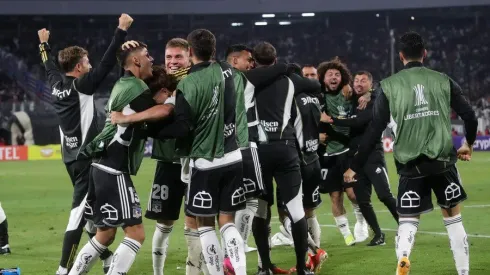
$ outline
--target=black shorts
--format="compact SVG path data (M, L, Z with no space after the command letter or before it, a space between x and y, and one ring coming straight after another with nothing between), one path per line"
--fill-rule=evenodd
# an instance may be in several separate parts
M327 156L320 156L321 174L322 178L319 190L322 194L330 193L335 192L341 192L348 188L355 186L353 183L344 183L343 175L349 166L348 159L348 153L346 152L339 155Z
M384 201L387 199L394 197L390 189L389 180L385 161L383 155L379 156L377 152L376 154L369 158L367 162L363 168L356 176L357 181L354 185L354 190L356 197L357 203L367 203L371 202L372 188L374 186L375 191L380 201Z
M258 148L261 164L265 188L265 192L260 198L268 202L269 206L274 204L274 196L273 179L275 179L277 186L281 191L279 200L277 201L287 203L297 196L301 189L301 176L298 152L294 141L290 140L285 140L281 141L273 141L267 144L260 144Z
M96 167L92 167L91 172L91 179L94 190L92 199L88 211L93 212L93 221L96 227L124 227L137 225L142 223L142 212L138 195L131 179L129 175L125 173L115 174L109 173Z
M261 166L259 161L259 157L256 146L254 143L251 147L241 150L242 155L243 173L243 179L246 197L247 198L256 198L261 195L264 188L262 177Z
M187 184L181 181L181 165L169 162L157 161L157 164L154 179L145 215L146 218L154 220L171 220L175 221L179 219L183 199L185 195Z
M449 169L442 173L423 177L409 178L411 177L401 176L398 189L397 210L400 216L415 216L424 213L429 212L433 210L432 197L431 189L434 193L438 204L441 208L448 209L454 207L463 201L467 199L467 196L461 182L456 166L452 165Z
M320 206L322 200L319 191L319 186L322 180L321 173L321 169L320 165L319 160L315 160L317 161L311 163L307 165L301 166L302 185L303 193L303 205L305 209L314 209Z
M212 168L205 170L201 170L191 166L191 178L186 199L186 213L198 217L208 217L215 216L221 213L231 214L239 210L244 209L246 200L243 182L242 161L236 163L216 168Z

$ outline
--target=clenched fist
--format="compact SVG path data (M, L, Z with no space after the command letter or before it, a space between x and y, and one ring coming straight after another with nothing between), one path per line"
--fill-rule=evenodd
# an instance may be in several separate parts
M47 43L49 39L50 33L46 28L44 28L40 30L39 29L38 34L40 42L41 43Z
M133 21L133 20L132 16L131 18L128 14L122 13L119 19L119 24L118 28L123 29L121 30L127 31L131 25Z

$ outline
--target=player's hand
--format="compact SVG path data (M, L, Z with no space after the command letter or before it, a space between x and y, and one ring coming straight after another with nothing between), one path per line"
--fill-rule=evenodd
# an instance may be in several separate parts
M325 113L323 111L321 114L321 122L332 124L333 122L332 118Z
M46 28L44 28L40 30L39 29L38 34L40 42L41 43L47 43L49 39L50 33Z
M327 138L327 134L323 133L320 133L319 136L319 140L321 144L325 145L325 143Z
M349 183L358 181L355 179L354 178L356 174L354 171L349 168L344 174L343 177L344 175L344 182Z
M346 85L342 88L342 93L344 96L346 100L350 100L351 97L353 92L352 87L348 84Z
M122 30L127 31L133 22L133 18L128 15L128 14L122 13L119 19L119 24L118 28L119 28Z
M135 48L139 46L139 43L137 41L131 40L129 41L127 41L121 46L122 50L127 50L131 48Z
M465 141L463 145L457 150L457 158L463 161L470 161L473 152L473 148Z
M364 110L367 106L367 105L371 100L371 93L366 93L365 95L361 96L358 100L358 105L357 109L362 110Z
M126 116L124 115L120 112L116 112L112 111L110 114L111 123L114 125L127 123Z

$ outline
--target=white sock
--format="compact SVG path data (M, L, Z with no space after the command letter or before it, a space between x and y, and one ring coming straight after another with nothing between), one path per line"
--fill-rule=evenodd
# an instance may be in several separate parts
M188 253L186 261L186 275L200 275L202 267L205 267L205 265L202 261L202 251L200 239L198 230L192 229L186 227L184 233L185 231L185 236L187 243Z
M344 237L345 238L350 235L352 234L349 227L349 223L347 217L344 215L340 215L342 216L334 217L336 224L341 233Z
M202 251L207 268L208 268L209 274L214 275L224 275L223 264L223 253L215 231L214 227L199 227L200 243L201 241Z
M246 209L235 212L235 224L244 242L244 244L248 244L248 239L250 235L254 216L257 211L258 207L258 199L250 199L252 200L247 200L246 205Z
M450 242L450 246L453 253L454 258L458 275L469 275L469 247L467 239L467 235L463 226L461 214L458 215L453 217L448 218L444 218L444 223L446 227L449 236Z
M246 275L246 260L243 240L239 232L233 223L227 223L220 230L222 238L224 239L229 254L228 255L230 260L232 264L236 275Z
M409 257L414 244L415 238L416 233L419 225L419 218L407 218L399 217L399 224L397 236L396 241L396 253L398 261L403 257Z
M80 250L74 262L74 264L69 274L70 275L75 275L84 274L88 273L90 269L95 263L99 257L107 248L107 247L101 244L97 241L95 237L91 238L93 239L89 239L88 243ZM60 275L61 274L67 274L65 273L61 273L64 270L61 270ZM60 271L60 269L57 270Z
M356 217L356 221L359 223L364 224L366 223L366 221L360 210L360 208L358 204L356 204L352 203L353 209L354 209L354 213Z
M320 243L321 239L321 230L320 225L316 216L317 215L313 215L312 217L307 218L308 230L313 240L317 247L321 247Z
M64 275L68 274L68 269L61 266L59 266L58 271L57 269L56 275Z
M152 241L152 251L153 267L154 275L164 275L163 270L168 248L169 237L173 229L173 225L169 226L163 224L157 223L156 226Z
M221 235L220 243L221 245L222 250L223 248L223 253L225 258L228 257L228 253L225 240L223 236Z
M125 237L122 242L119 246L114 253L113 260L111 266L107 275L126 274L130 269L132 265L141 246L139 242L131 238Z
M287 237L291 240L293 240L292 235L292 225L291 221L289 217L286 217L283 221L283 226L287 234L286 237Z
M1 205L1 202L0 205L0 224L4 222L6 219L6 215Z
M269 257L271 257L271 250L272 246L271 237L271 226L269 223L268 230L268 235L269 251ZM262 268L262 261L257 249L258 263L258 267L261 268Z

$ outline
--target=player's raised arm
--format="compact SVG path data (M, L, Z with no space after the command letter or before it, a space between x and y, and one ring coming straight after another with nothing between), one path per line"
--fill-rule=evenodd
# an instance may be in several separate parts
M62 74L54 61L54 59L51 55L51 49L48 43L50 35L50 31L44 28L40 30L39 29L38 34L40 42L39 48L42 61L47 73L48 81L51 88L62 81Z
M104 79L117 63L116 52L122 45L124 43L127 32L133 21L133 20L130 16L126 14L122 14L119 19L119 25L115 32L114 36L101 61L97 66L82 77L78 78L74 83L75 89L79 92L85 94L93 94Z

